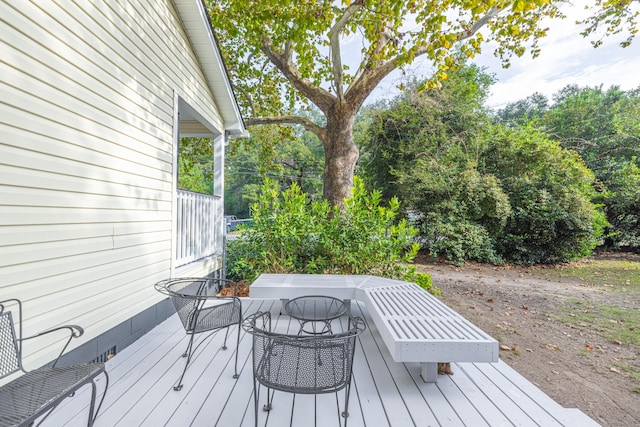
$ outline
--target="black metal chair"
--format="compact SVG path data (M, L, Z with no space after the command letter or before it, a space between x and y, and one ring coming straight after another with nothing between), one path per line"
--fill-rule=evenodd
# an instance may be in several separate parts
M237 296L237 283L234 287L234 296L215 296L222 285L229 282L223 279L201 278L174 278L161 281L155 284L156 290L170 297L187 334L190 336L187 348L182 356L187 358L183 371L174 390L178 391L183 387L182 381L195 350L212 334L226 328L223 349L227 349L226 343L230 326L238 325L238 330L236 346L234 379L239 377L237 369L238 351L242 318L242 306L241 301ZM194 336L204 332L211 332L203 339L194 347Z
M23 374L0 387L0 427L11 426L31 426L39 417L44 416L40 423L64 400L85 385L92 384L92 393L87 426L92 426L106 395L109 379L103 362L61 367L56 366L72 339L79 337L85 332L78 325L66 325L47 330L29 337L23 337L22 312L22 303L19 299L0 300L0 380L22 371ZM26 371L23 365L23 341L66 329L70 332L70 336L52 366ZM96 377L103 373L106 379L104 392L97 409L95 405L96 395ZM13 315L17 310L17 323Z
M343 415L346 427L347 421L353 362L357 336L365 330L365 323L360 317L351 317L349 329L344 333L311 336L282 334L271 332L271 317L269 312L258 312L247 317L243 323L243 329L253 335L253 366L255 425L258 426L258 408L260 385L267 387L267 402L263 409L268 412L272 406L273 391L277 390L291 393L312 394L333 393L345 389L345 401Z

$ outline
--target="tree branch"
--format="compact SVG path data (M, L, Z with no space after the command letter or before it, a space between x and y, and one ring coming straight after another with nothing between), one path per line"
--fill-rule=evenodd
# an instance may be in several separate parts
M382 31L380 31L380 35L374 46L374 47L369 57L369 60L363 60L359 68L354 76L353 81L357 81L369 65L369 61L372 59L375 61L376 56L380 54L388 43L394 36L389 32L384 23L382 23Z
M373 68L367 68L358 76L359 78L350 85L345 94L345 98L350 98L346 103L357 110L375 87L380 83L380 81L395 69L397 57L385 62L381 65Z
M271 39L264 35L261 49L269 59L283 74L291 83L294 87L297 90L310 100L324 112L326 113L335 101L335 97L327 91L314 85L302 76L300 72L296 67L292 60L291 53L281 54L275 51L272 47Z
M295 124L303 126L307 130L313 133L322 140L326 132L326 129L318 125L310 119L304 117L291 115L293 116L283 116L261 117L246 119L245 123L247 127L258 125L281 124Z
M494 5L486 14L477 21L476 21L472 27L464 32L459 34L458 41L461 41L472 36L474 34L481 28L486 25L489 20L495 17L500 13L502 9L499 9Z
M291 62L292 60L293 54L293 50L295 46L295 43L291 37L285 42L284 58L287 62ZM297 24L293 23L293 29L297 29Z
M359 0L352 3L335 23L329 31L330 45L332 68L336 90L337 96L339 100L343 100L343 80L341 54L340 39L340 34L341 32L356 12L364 6L364 0Z
M251 112L251 115L255 115L256 112L252 97L250 93L243 87L238 85L234 85L233 88L237 90L244 96L247 101L249 108Z
M357 77L347 90L346 97L352 98L351 102L358 107L378 84L389 74L398 67L395 65L403 58L400 54L378 66L366 69ZM491 19L497 16L501 10L494 6L482 17L475 22L472 27L458 34L458 41L464 40L470 37L483 27ZM418 48L414 54L414 59L429 52L427 45Z

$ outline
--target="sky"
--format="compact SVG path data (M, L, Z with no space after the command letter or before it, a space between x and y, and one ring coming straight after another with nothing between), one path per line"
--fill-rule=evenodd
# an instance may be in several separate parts
M551 96L567 85L573 84L592 87L602 85L604 89L618 85L623 91L640 87L640 36L627 48L620 47L619 42L627 37L623 35L605 38L603 45L596 49L592 47L591 39L580 36L581 27L576 25L575 21L589 15L584 9L585 1L576 0L573 6L568 6L562 9L567 18L563 20L553 20L548 23L548 35L540 43L542 53L534 60L529 52L521 57L512 57L511 67L507 69L502 68L499 60L493 56L491 46L485 46L481 55L475 58L474 62L496 77L496 83L491 87L487 105L492 108L500 108L511 102L520 100L536 92L540 92L551 100ZM372 95L368 101L398 93L396 87L402 79L401 74L396 72L386 78ZM406 73L419 77L426 65L417 61Z
M583 7L575 6L563 10L568 17L561 21L555 20L549 23L548 35L541 43L542 54L534 60L529 53L512 60L512 66L508 69L501 68L498 60L489 53L485 53L475 61L479 65L487 67L487 71L496 75L498 82L493 85L487 104L492 107L499 107L526 97L537 91L549 97L568 84L575 84L579 86L598 86L602 84L605 89L615 84L625 91L640 87L640 39L627 48L620 47L619 42L627 38L624 34L614 37L605 38L603 45L597 48L592 48L591 39L580 36L581 27L575 25L575 20L588 16Z

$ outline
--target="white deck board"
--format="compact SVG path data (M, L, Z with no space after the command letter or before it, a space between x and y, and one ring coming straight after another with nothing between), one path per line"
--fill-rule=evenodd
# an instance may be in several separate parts
M440 381L441 385L440 389L448 396L450 401L453 401L459 413L466 419L472 419L473 423L467 423L467 425L479 425L488 424L489 426L506 425L510 424L506 416L477 385L472 382L471 379L463 375L458 375L460 370L455 367L456 371L453 376L448 377L451 381ZM460 401L466 401L465 406L461 407ZM470 411L468 405L470 405L476 411ZM480 418L484 421L475 421ZM418 373L419 368L415 367ZM452 396L455 396L456 401Z
M384 399L386 405L392 406L395 410L392 417L390 417L391 425L403 426L410 425L432 425L437 422L425 400L419 392L413 379L407 373L404 364L394 362L383 343L374 322L367 322L372 340L361 340L363 352L372 372L377 373L373 377L380 395L380 399ZM353 308L353 313L364 317L365 313L357 306ZM355 358L354 365L359 361Z
M489 378L484 376L484 372L478 370L476 366L470 365L462 368L467 375L471 377L478 387L484 391L491 400L503 413L508 414L509 420L517 425L524 426L544 425L545 426L558 426L557 422L545 414L541 414L537 405L532 405L530 401L524 395L508 385L506 389L503 389Z
M598 425L582 412L562 407L504 363L452 363L453 376L440 376L438 383L424 383L420 377L420 363L395 363L363 304L354 302L353 313L364 317L369 328L359 338L355 356L348 422L349 427L468 426L551 426L556 425L579 426ZM178 392L171 389L180 375L184 360L181 356L188 341L177 316L173 316L106 363L111 382L104 405L96 422L95 427L130 426L191 426L250 427L254 425L254 410L251 347L253 338L242 330L238 360L239 380L232 379L235 343L235 329L230 332L227 351L221 350L224 333L215 334L196 353L184 379L184 388ZM266 399L266 389L261 388L259 407L259 425L266 427L343 426L344 393L321 395L296 395L276 391L271 412L261 411ZM89 389L85 388L66 401L41 425L77 427L86 425L86 418ZM297 332L298 322L280 314L280 301L242 299L245 316L261 309L272 311L274 330ZM347 322L345 318L334 323L334 331L345 329ZM98 385L99 393L104 383Z

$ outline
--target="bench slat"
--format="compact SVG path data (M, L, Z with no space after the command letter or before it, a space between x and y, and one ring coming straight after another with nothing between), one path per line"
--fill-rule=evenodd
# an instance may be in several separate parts
M380 312L384 318L390 322L397 322L402 325L413 330L406 333L407 336L411 335L417 338L439 338L493 340L490 336L452 310L441 308L444 304L432 296L423 291L401 292L397 294L381 290L370 290L368 293L376 310ZM402 334L397 335L402 339Z

